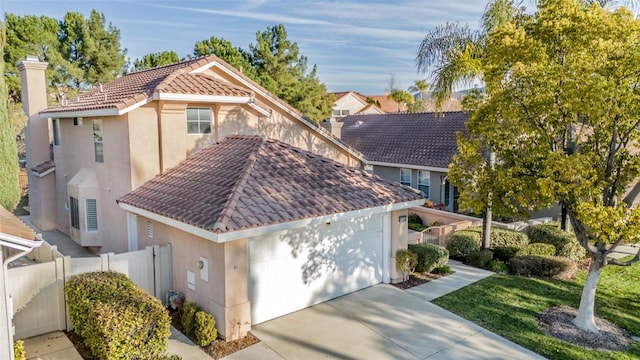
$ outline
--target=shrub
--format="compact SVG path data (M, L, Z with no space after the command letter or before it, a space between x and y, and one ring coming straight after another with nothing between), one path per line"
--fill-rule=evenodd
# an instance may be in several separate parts
M77 333L83 337L84 342L96 358L105 359L133 359L148 358L161 355L166 350L170 333L170 315L159 301L139 288L123 274L112 272L95 272L72 276L65 285L65 290L71 319Z
M421 217L418 214L414 213L410 213L408 216L408 223L413 223L421 225L425 225L424 224Z
M481 238L480 234L476 231L471 231L464 230L455 232L450 238L447 245L450 255L454 256L458 256L465 257L472 253L479 251L481 246Z
M426 243L422 243L420 244L410 244L408 247L409 251L417 255L417 263L415 269L416 272L430 272L434 269L441 266L446 265L449 257L449 251L443 247L437 245Z
M24 347L24 343L22 340L18 340L14 342L14 359L17 360L26 360L26 353Z
M576 265L570 260L566 258L551 256L531 256L517 256L511 259L507 264L510 274L515 275L529 277L538 277L559 279L566 280L570 279L574 276L577 269Z
M581 261L586 255L586 251L578 242L576 236L572 233L563 231L555 226L547 224L539 224L531 227L530 235L532 243L546 243L554 245L556 249L556 256L566 257L574 261Z
M197 312L201 310L200 306L193 302L185 302L182 308L181 325L182 325L187 336L193 336L195 328L195 316Z
M198 311L195 315L195 331L194 331L197 341L198 345L203 346L208 346L211 342L217 338L217 330L215 327L216 323L214 317L210 313L203 311Z
M481 250L473 253L469 255L466 259L468 264L475 267L482 268L487 268L489 264L493 258L493 252L490 250L484 249L486 250Z
M531 255L538 256L553 256L556 254L556 250L555 246L551 244L541 243L531 243L524 247L519 250L517 254L519 256Z
M403 249L399 249L396 253L396 268L403 276L403 281L407 280L410 274L414 272L418 259L416 254L407 250Z
M427 227L421 224L415 223L410 222L409 224L408 222L408 228L412 230L420 232L426 229Z
M453 271L449 265L444 265L439 267L438 267L433 270L432 273L439 274L447 275L453 273Z
M513 246L518 247L522 247L529 243L529 237L525 234L518 231L494 227L491 228L490 243L491 247ZM482 236L482 227L474 227L464 230L466 231L477 232L481 240Z
M181 356L173 354L172 355L166 354L161 354L163 355L159 355L152 358L152 360L183 360Z
M516 246L497 246L492 249L495 259L500 261L505 262L516 256L518 252L521 248Z
M507 273L509 269L508 268L508 267L504 262L496 260L492 260L489 265L489 270L490 270L496 273Z

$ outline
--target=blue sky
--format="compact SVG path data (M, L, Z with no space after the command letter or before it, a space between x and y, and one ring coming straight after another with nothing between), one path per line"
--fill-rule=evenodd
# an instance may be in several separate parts
M228 39L233 45L248 49L249 44L255 42L255 33L280 22L285 25L290 40L297 42L301 53L308 57L310 65L317 64L319 79L326 84L329 91L355 90L365 94L382 94L387 89L390 73L394 74L397 88L406 89L416 80L429 77L417 73L415 66L416 50L425 33L439 24L458 21L476 27L487 1L459 0L438 1L432 0L364 1L356 0L334 1L274 0L208 0L192 1L132 0L128 1L106 0L1 0L0 11L23 15L44 15L60 19L69 11L78 11L88 16L92 8L104 13L107 20L121 30L121 45L127 49L127 56L132 60L148 53L170 50L176 51L181 57L192 53L194 43L214 36Z

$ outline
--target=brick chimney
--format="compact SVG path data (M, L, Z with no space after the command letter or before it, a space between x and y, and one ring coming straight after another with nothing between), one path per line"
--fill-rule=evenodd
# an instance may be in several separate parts
M49 128L49 120L40 116L39 112L47 107L47 91L45 73L48 64L40 61L36 56L28 56L17 64L21 77L22 101L25 114L29 117L25 131L26 139L26 150L29 187L29 206L33 223L43 231L55 229L55 175L50 171L41 175L32 170L51 159Z

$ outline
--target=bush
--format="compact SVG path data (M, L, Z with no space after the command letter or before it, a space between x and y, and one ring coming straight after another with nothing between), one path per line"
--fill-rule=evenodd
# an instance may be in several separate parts
M489 264L493 258L493 252L490 250L484 249L486 250L481 250L473 253L469 255L466 259L468 264L475 267L482 268L487 268Z
M414 272L418 260L416 254L407 250L403 249L399 249L396 253L396 268L403 276L403 281L408 280L409 275Z
M195 331L194 331L197 341L198 345L203 346L208 346L211 342L217 338L217 330L215 327L216 323L214 317L210 313L203 311L198 311L195 315Z
M421 217L418 214L414 213L410 213L408 216L408 223L413 223L421 225L425 225L424 224Z
M195 316L197 312L201 310L200 306L193 302L185 302L182 308L181 325L182 325L187 336L193 336L195 328L196 323L195 322Z
M496 273L507 273L509 269L507 265L504 262L496 260L492 260L489 265L489 270L490 270Z
M452 274L453 272L453 271L449 265L443 265L443 266L435 268L432 272L432 273L437 274L441 274L445 275Z
M183 358L181 356L173 354L172 355L166 354L161 354L163 355L159 355L152 358L152 360L183 360Z
M22 340L18 340L14 342L14 359L17 360L26 360L26 353L24 347L24 343Z
M139 288L123 274L112 272L96 272L72 276L65 287L70 316L77 333L82 336L85 344L97 359L137 359L158 357L165 352L170 334L170 320L168 312L159 301Z
M518 231L494 227L491 227L490 243L491 247L498 247L509 246L522 247L529 243L529 237L525 234ZM477 232L481 240L482 236L482 227L472 227L463 231Z
M454 233L449 239L447 246L447 248L451 256L457 256L466 257L472 253L479 251L481 246L481 237L479 232L475 231L462 230Z
M494 254L494 258L499 261L506 262L512 258L516 256L521 249L520 247L512 246L497 246L492 249L492 250Z
M576 265L570 259L552 256L516 256L510 260L507 264L510 274L519 276L530 277L535 277L550 278L566 280L573 278L577 270Z
M449 251L443 247L437 245L426 243L421 243L419 244L412 244L408 245L409 251L417 255L417 263L415 269L416 272L420 272L422 273L429 272L438 267L446 265L449 257Z
M412 230L420 232L426 229L427 227L421 224L415 223L410 222L409 224L408 222L408 228Z
M546 224L533 225L530 231L531 243L545 243L554 245L556 251L555 255L568 258L574 261L581 261L586 255L586 251L578 242L576 236L572 233L563 231L555 226Z
M519 250L517 254L519 256L531 255L538 256L553 256L556 254L556 250L555 246L551 244L541 243L531 243L524 247Z

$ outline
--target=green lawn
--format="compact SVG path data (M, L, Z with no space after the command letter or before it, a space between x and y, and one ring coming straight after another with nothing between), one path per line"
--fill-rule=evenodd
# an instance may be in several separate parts
M588 350L545 335L538 328L535 317L537 313L550 307L565 305L577 308L586 272L579 272L576 280L572 282L515 277L506 275L495 275L450 294L436 299L434 303L504 337L509 339L550 359L640 359L640 343L636 341L630 350L623 352L615 352ZM596 313L626 329L631 335L640 336L640 262L625 268L609 266L604 269L599 282L596 303Z

